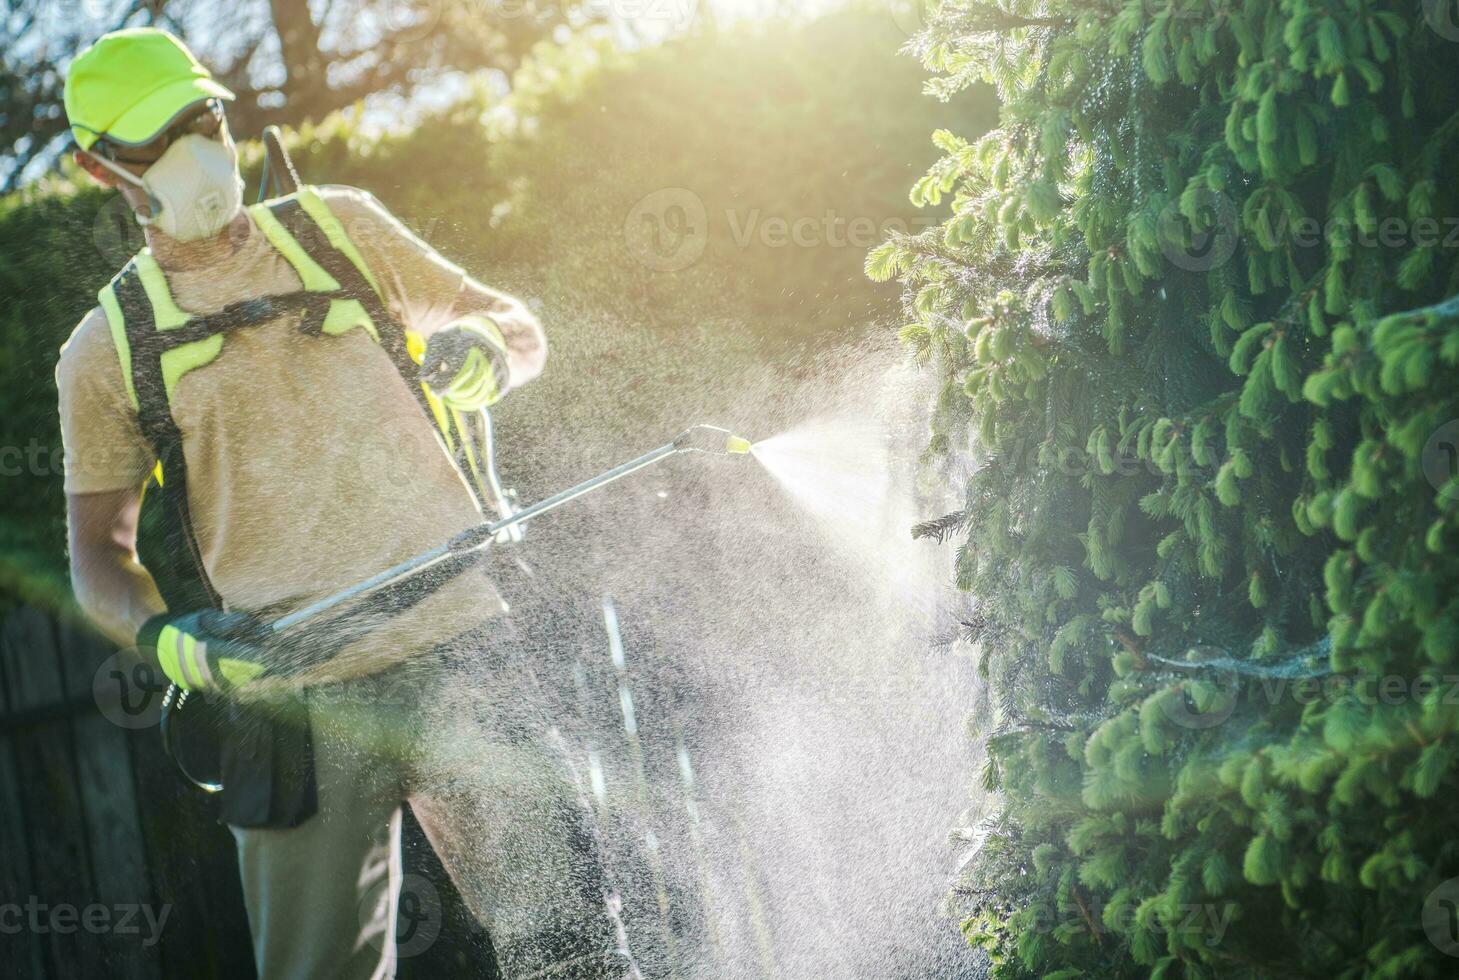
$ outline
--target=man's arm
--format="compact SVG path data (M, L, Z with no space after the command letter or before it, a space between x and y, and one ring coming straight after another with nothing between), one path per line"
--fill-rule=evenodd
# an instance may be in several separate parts
M61 427L64 444L70 561L74 593L83 610L108 637L127 647L133 644L139 628L150 615L166 610L154 582L135 556L142 487L155 459L139 428L128 396L106 318L100 309L94 309L84 318L62 349L56 372Z
M132 646L141 627L148 618L167 609L153 579L137 558L136 545L142 488L138 489L67 496L70 566L74 593L85 614L110 638L125 647Z
M509 388L517 388L537 378L544 368L547 355L546 338L539 321L520 301L483 285L468 276L464 278L454 305L454 318L471 315L486 315L497 325L506 341L510 376Z
M518 300L484 285L445 258L382 207L372 195L352 188L337 186L319 189L379 282L391 310L411 332L425 341L460 318L475 315L490 317L503 334L508 354L508 388L520 387L541 375L547 355L547 343L536 317Z

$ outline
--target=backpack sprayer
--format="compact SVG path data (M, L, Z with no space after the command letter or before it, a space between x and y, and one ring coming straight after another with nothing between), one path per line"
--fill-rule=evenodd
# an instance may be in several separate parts
M447 542L265 625L266 635L279 638L316 620L320 616L367 597L401 585L422 573L453 559L467 560L497 541L520 541L525 523L624 477L680 453L706 453L720 455L749 454L752 443L716 426L698 425L683 432L671 442L525 508L517 508L509 491L504 490L495 468L493 424L486 409L480 411L481 432L479 441L474 440L481 481L491 493L498 518L465 530ZM165 749L187 779L205 792L216 793L223 789L219 779L199 776L186 764L173 719L188 703L188 693L173 685L164 695L160 727ZM301 181L284 146L277 126L267 127L263 133L265 155L259 195L262 201L273 183L283 195L297 190Z

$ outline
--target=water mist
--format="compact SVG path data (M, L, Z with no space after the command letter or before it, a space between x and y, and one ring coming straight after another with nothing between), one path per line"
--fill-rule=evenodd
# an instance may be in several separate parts
M976 753L965 724L980 695L966 649L955 637L965 598L952 588L952 549L910 540L910 525L950 504L916 494L917 456L926 439L924 383L898 350L873 345L844 349L784 366L721 367L737 360L705 352L731 339L702 335L649 343L640 332L603 327L600 348L571 351L561 373L598 372L599 397L564 409L549 384L503 416L503 469L518 476L524 499L573 481L693 421L712 422L754 439L754 460L686 456L632 478L530 528L525 545L494 554L495 569L557 704L563 735L610 849L630 936L654 975L690 978L952 978L982 976L978 957L961 942L948 902L960 858L948 832L978 816L971 790ZM626 365L611 356L624 348L642 352L645 360ZM470 690L442 711L470 710Z

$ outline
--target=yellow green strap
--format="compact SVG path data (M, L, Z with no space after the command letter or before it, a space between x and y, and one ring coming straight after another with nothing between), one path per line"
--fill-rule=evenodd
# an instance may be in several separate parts
M137 272L152 308L157 331L180 329L191 320L193 315L179 307L174 299L165 275L150 249L143 249L135 258ZM170 403L179 382L184 375L215 360L221 352L223 344L223 334L215 335L164 351L160 359L166 397Z
M207 644L191 634L172 625L164 625L159 633L156 646L160 665L169 680L188 691L217 690L220 685L211 668L207 653ZM249 683L266 672L264 664L220 655L217 659L218 672L225 687L234 687Z
M130 402L135 410L140 407L133 382L130 343L127 336L124 317L115 293L116 280L114 279L98 292L98 299L107 319L116 352L119 358L124 385Z
M297 193L297 201L304 210L321 228L332 245L346 256L365 278L374 292L384 300L379 285L362 257L329 207L313 188L303 187Z
M153 309L156 328L160 331L177 329L185 325L193 316L181 309L174 301L166 276L149 248L145 248L134 257L135 268Z
M249 207L249 213L270 243L298 273L305 290L312 292L331 292L340 289L340 284L313 259L275 216L267 204L259 203Z
M249 207L249 213L270 243L296 271L305 290L311 292L334 292L341 288L337 280L313 259L298 241L274 214L269 204L259 203ZM341 335L358 326L365 328L375 342L380 342L377 327L370 319L363 305L357 299L332 300L321 330L327 335ZM302 207L306 196L317 200L327 213L327 208L314 192L301 189L296 195ZM358 253L352 250L346 256L358 263ZM369 273L362 268L362 272L368 279Z

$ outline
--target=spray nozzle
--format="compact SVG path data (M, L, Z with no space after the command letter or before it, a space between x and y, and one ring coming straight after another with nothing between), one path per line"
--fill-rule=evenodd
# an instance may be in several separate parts
M750 441L734 435L726 429L708 425L698 425L687 430L674 440L673 444L676 450L681 452L694 451L725 455L749 453L752 445Z

